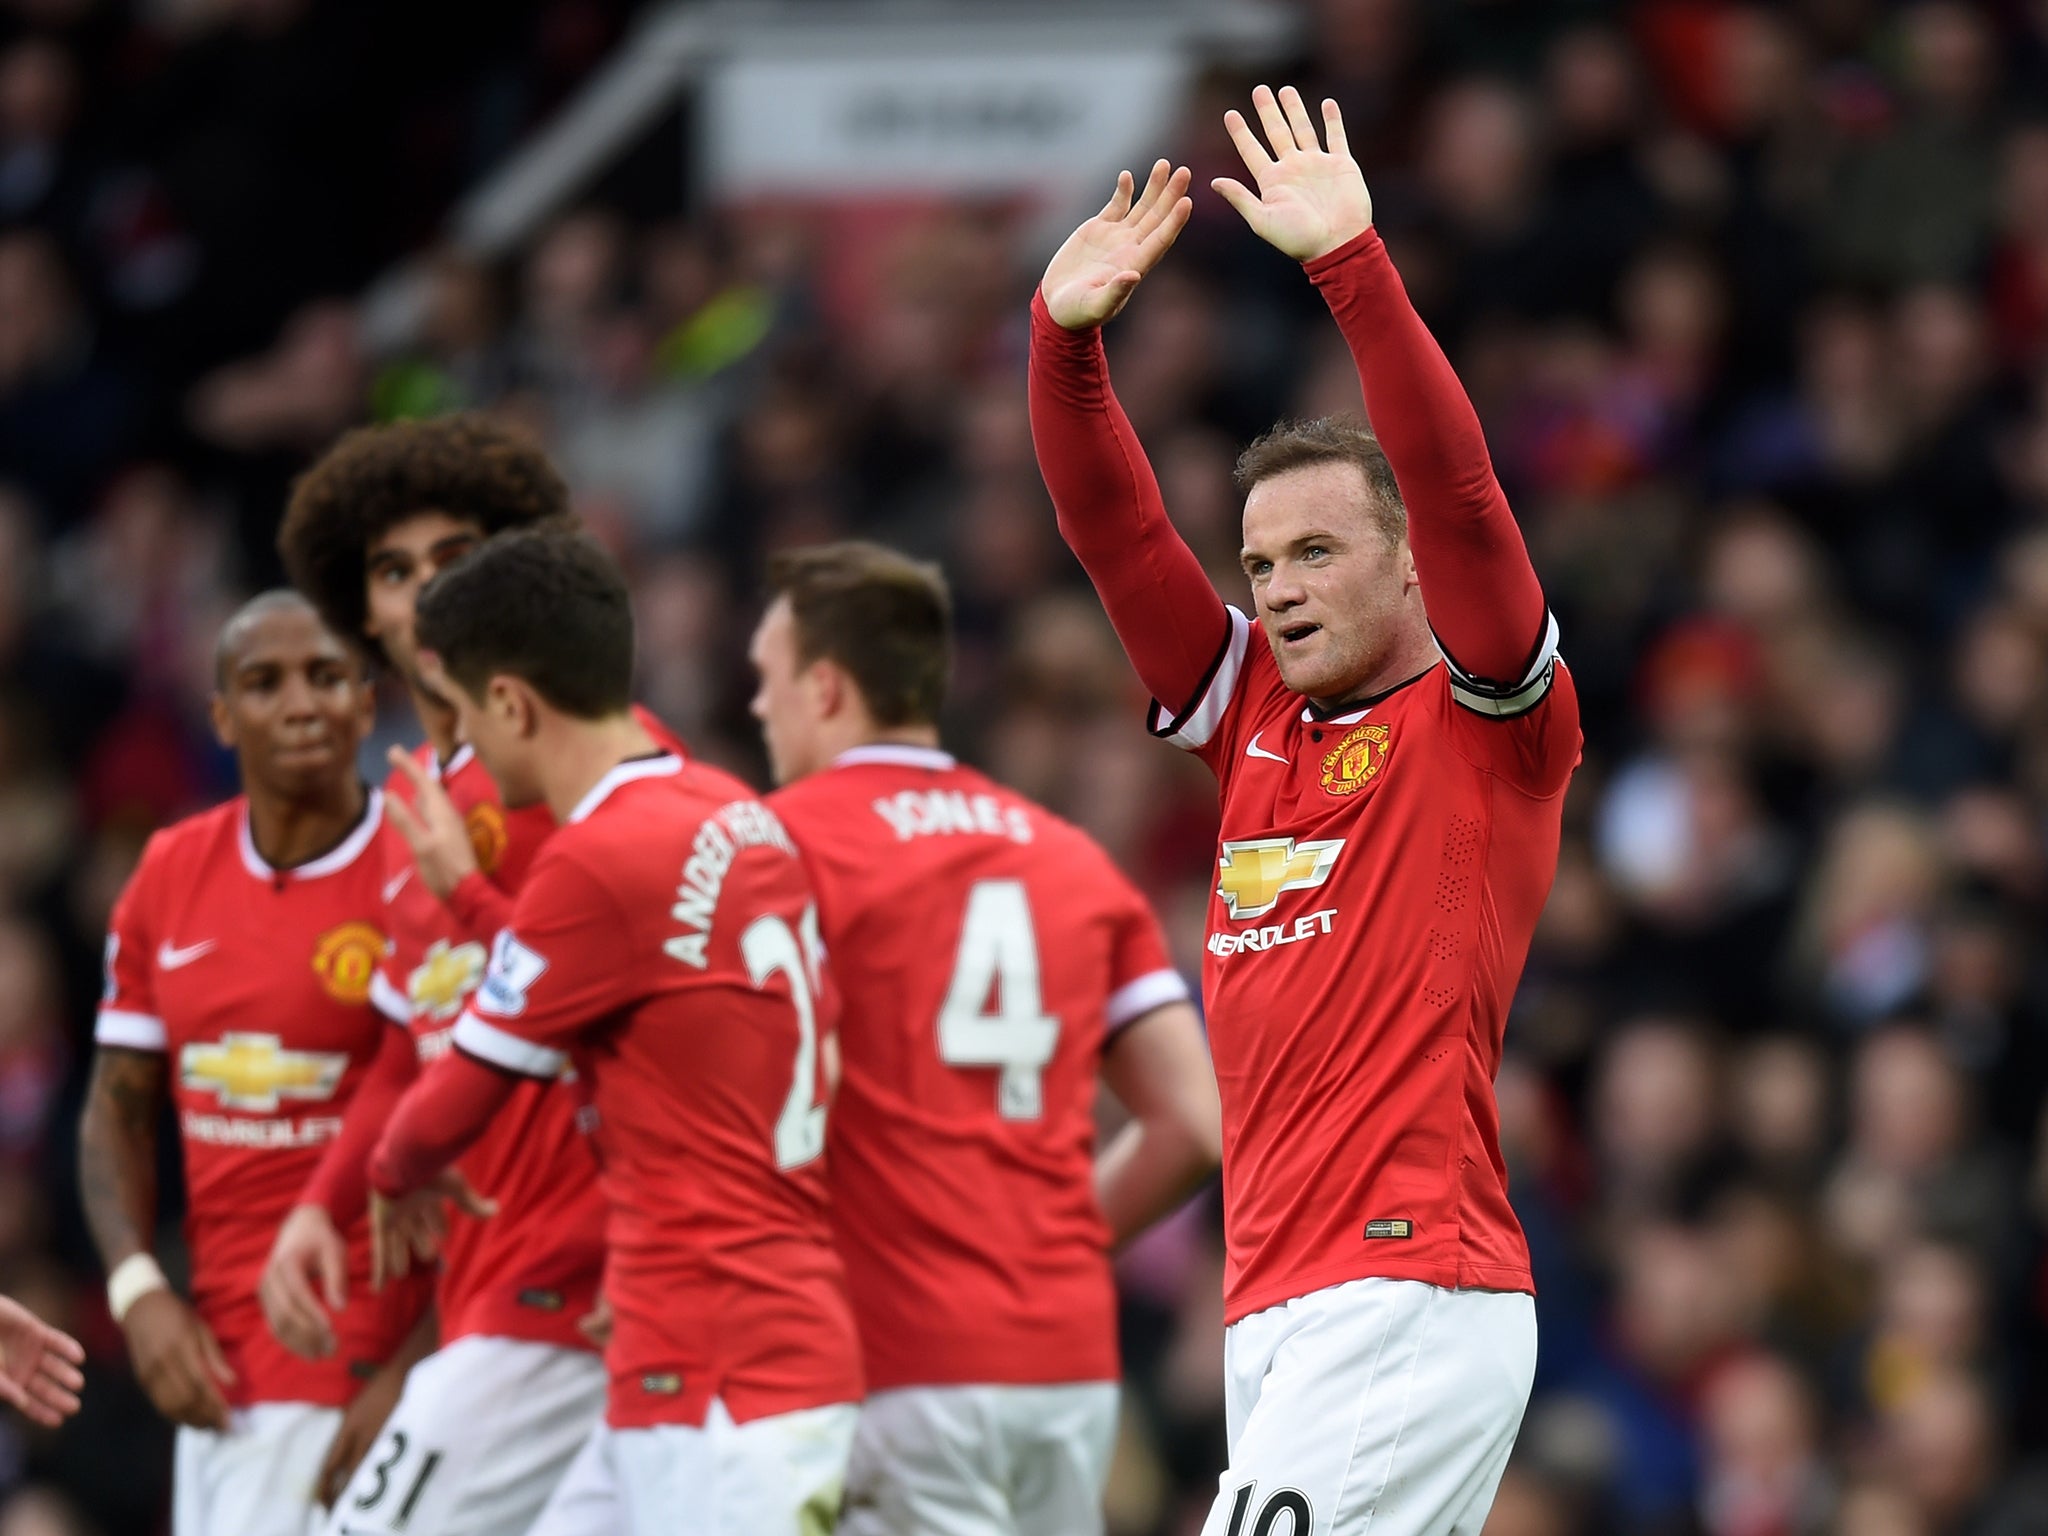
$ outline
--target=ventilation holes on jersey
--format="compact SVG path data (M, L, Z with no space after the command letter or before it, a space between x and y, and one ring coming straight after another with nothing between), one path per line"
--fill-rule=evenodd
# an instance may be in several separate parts
M1446 872L1440 875L1437 887L1437 906L1446 913L1457 913L1463 909L1470 885L1470 877Z
M1456 957L1461 947L1459 935L1433 928L1428 933L1428 950L1433 959L1446 962Z
M1477 819L1453 815L1446 831L1444 845L1444 860L1450 866L1461 866L1471 861L1479 848L1481 825Z
M1446 1008L1456 1001L1456 988L1448 987L1424 987L1421 993L1423 1001L1431 1008ZM1425 1053L1428 1060L1434 1062L1442 1059L1449 1049L1445 1047L1432 1050Z

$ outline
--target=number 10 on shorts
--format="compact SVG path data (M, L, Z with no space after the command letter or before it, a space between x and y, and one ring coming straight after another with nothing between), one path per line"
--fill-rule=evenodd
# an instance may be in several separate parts
M1237 1493L1225 1536L1310 1536L1314 1519L1308 1499L1300 1491L1289 1488L1278 1490L1269 1496L1247 1528L1247 1522L1256 1492L1256 1481L1243 1485ZM1281 1524L1281 1516L1287 1517L1287 1524Z

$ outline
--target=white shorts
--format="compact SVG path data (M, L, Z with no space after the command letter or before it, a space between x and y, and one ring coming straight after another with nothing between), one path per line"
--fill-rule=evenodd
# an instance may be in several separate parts
M633 1429L597 1428L528 1536L828 1536L837 1518L859 1409L850 1402L734 1423L721 1401L714 1400L703 1427L667 1426Z
M467 1336L415 1364L384 1430L333 1507L326 1536L425 1536L516 1536L532 1524L603 1412L608 1379L601 1358L588 1351L508 1338Z
M1102 1501L1117 1430L1119 1390L1113 1382L1040 1386L1007 1385L922 1387L876 1392L862 1407L851 1459L840 1536L1098 1536L1103 1529Z
M318 1473L342 1418L342 1410L299 1403L265 1403L233 1411L226 1432L180 1427L175 1435L172 1536L306 1536L317 1527L320 1511L316 1503Z
M1520 1293L1444 1289L1413 1281L1365 1279L1330 1287L1241 1319L1226 1331L1226 1414L1230 1461L1202 1536L1363 1536L1479 1536L1515 1440L1531 1388L1536 1356L1534 1298Z

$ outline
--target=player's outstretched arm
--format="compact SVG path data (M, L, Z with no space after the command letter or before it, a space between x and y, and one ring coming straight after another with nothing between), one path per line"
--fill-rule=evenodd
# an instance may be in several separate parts
M1132 1118L1097 1158L1097 1199L1119 1245L1177 1208L1218 1169L1221 1152L1220 1104L1211 1064L1193 1006L1183 1001L1156 1008L1123 1028L1109 1043L1101 1067L1102 1077Z
M31 1421L53 1429L79 1410L84 1350L77 1340L46 1323L13 1298L0 1297L0 1397L16 1406Z
M451 1164L478 1139L515 1090L518 1079L456 1050L440 1058L407 1092L390 1119L370 1162L373 1287L407 1273L413 1261L433 1258L446 1231L444 1200L453 1200L468 1213L483 1219L496 1213L496 1203L473 1190Z
M1198 693L1230 633L1224 608L1195 557L1169 521L1152 467L1111 389L1098 327L1117 313L1182 230L1192 206L1185 194L1189 174L1161 160L1136 195L1127 172L1103 211L1081 225L1053 257L1033 301L1028 401L1035 449L1065 539L1089 574L1144 684L1164 706L1175 708Z
M156 1135L159 1115L168 1095L166 1062L162 1053L101 1046L96 1053L79 1134L79 1184L88 1224L110 1277L110 1303L124 1332L140 1382L159 1411L174 1422L198 1428L226 1429L229 1416L223 1392L235 1379L209 1329L165 1281L150 1255L157 1192Z
M1223 177L1212 184L1262 238L1304 263L1340 325L1359 372L1368 416L1395 472L1409 513L1410 541L1432 626L1455 666L1476 680L1505 685L1522 677L1544 640L1547 622L1543 597L1517 526L1493 472L1478 418L1448 361L1415 311L1372 225L1372 203L1362 174L1348 149L1340 113L1333 100L1321 103L1322 135L1294 87L1275 93L1261 85L1252 98L1264 138L1235 110L1224 121L1257 190Z

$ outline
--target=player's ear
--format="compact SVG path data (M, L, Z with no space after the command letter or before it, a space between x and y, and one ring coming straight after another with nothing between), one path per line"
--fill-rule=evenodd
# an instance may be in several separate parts
M210 697L209 710L214 733L218 742L223 749L232 750L237 746L233 720L227 701L223 693L217 689Z
M844 710L846 703L846 679L844 673L826 658L820 658L806 667L804 681L820 718L833 718Z

